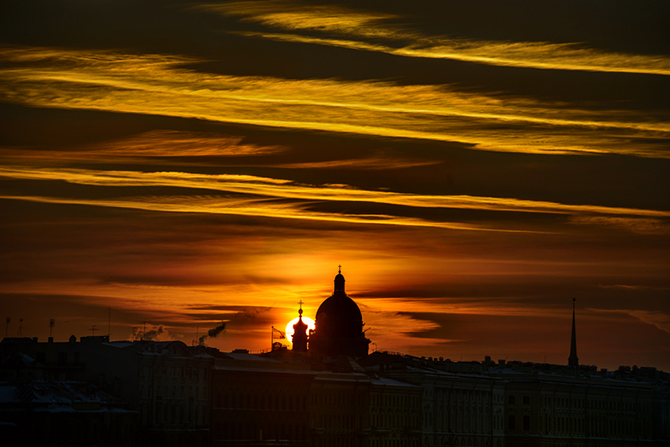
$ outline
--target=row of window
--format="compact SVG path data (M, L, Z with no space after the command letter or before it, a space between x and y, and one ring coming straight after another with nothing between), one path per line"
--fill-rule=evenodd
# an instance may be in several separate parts
M371 395L372 405L376 407L392 407L405 408L409 406L416 407L419 405L419 396L394 395L384 394L378 394L376 393Z
M371 414L371 423L373 427L382 428L396 428L417 427L419 426L419 417L415 412L404 415Z
M474 411L456 412L447 413L442 417L436 417L434 421L430 419L432 414L428 411L424 411L424 426L428 429L433 422L435 425L435 429L439 431L451 431L465 433L484 433L489 432L490 426L490 418L488 412L478 412Z
M239 392L230 394L220 393L217 394L213 403L215 407L220 408L258 410L297 411L307 411L307 396L262 394L249 394L245 392Z
M649 411L649 405L644 403L638 403L629 401L611 400L607 401L599 399L589 399L585 400L576 398L562 397L542 396L541 402L544 407L563 408L581 408L632 412L639 411ZM524 405L531 405L531 398L527 395L522 396L520 402L515 395L508 395L507 402L510 405L517 405L517 403Z
M379 439L371 438L369 442L370 447L418 447L420 442L419 438L412 438L404 437L397 439Z
M449 389L437 388L435 394L437 399L471 402L486 403L490 402L490 398L491 394L490 391L477 391L454 389ZM494 399L496 398L501 399L503 395L494 394Z
M517 431L517 420L516 415L508 415L508 431ZM522 415L522 423L520 428L524 431L530 431L530 415Z
M329 435L322 438L318 437L313 440L313 445L316 447L351 447L355 446L360 445L360 442L356 436L353 433L352 435L336 436Z
M186 378L193 379L204 380L208 378L210 371L206 368L198 368L183 366L153 366L149 364L145 364L143 368L140 369L140 377L158 375L169 378L182 379Z
M361 427L363 424L362 416L355 417L353 414L324 414L312 414L312 420L313 426L317 428L322 428L328 430L341 430L350 431L356 429L356 421Z
M175 426L190 425L201 426L207 424L207 417L204 404L191 404L189 405L184 402L178 402L158 403L143 402L141 412L143 425L163 424L167 426Z
M344 406L348 406L350 407L356 405L360 406L364 404L364 397L353 393L354 392L344 392L340 393L336 392L320 392L311 394L311 401L312 405Z
M616 438L621 437L635 437L640 436L644 438L646 429L645 425L641 422L626 420L594 420L586 421L582 418L558 416L559 417L552 417L546 414L544 420L544 426L542 431L546 434L563 434L568 433L592 436ZM523 415L519 418L513 414L508 416L508 431L515 431L521 430L526 431L530 431L530 425L531 419L530 415ZM519 428L519 420L521 420L521 425Z
M214 436L216 441L244 441L242 440L259 442L270 441L303 441L308 439L308 428L303 424L269 424L247 423L228 423L219 427Z
M511 405L516 405L517 400L515 395L509 395L508 398L508 404ZM530 396L524 395L522 398L521 403L524 405L530 405L531 399L530 401Z
M155 385L152 387L150 383L148 384L144 383L140 385L140 398L151 398L153 389L153 395L157 399L177 399L184 400L188 398L193 399L204 400L208 390L195 385L195 389L192 385L187 388L182 384L178 389L176 384L171 386L167 385Z

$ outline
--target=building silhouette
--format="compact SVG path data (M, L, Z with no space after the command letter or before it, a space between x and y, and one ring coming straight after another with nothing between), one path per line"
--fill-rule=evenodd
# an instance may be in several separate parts
M302 316L303 312L302 307L302 301L300 301L299 316L298 322L293 325L294 332L292 337L293 349L294 351L303 352L307 352L308 337L307 332L308 326L302 320Z
M343 356L358 358L366 356L368 352L368 346L371 341L366 338L363 328L362 315L358 306L345 292L345 279L340 270L334 280L334 293L322 303L317 311L315 319L315 328L309 337L309 350L315 354L328 357Z
M0 344L0 379L3 386L24 389L27 383L40 387L42 382L63 384L68 388L74 383L86 383L98 388L107 395L114 396L115 400L101 407L101 412L113 404L116 409L130 412L124 418L134 418L133 423L123 423L135 432L128 435L129 442L114 443L109 440L126 438L95 439L80 426L85 421L72 419L72 427L49 425L22 434L24 440L41 431L53 429L48 435L49 443L44 444L37 442L27 445L115 445L208 446L210 438L210 417L211 375L214 358L205 347L190 347L179 341L164 342L146 341L122 341L110 342L108 336L88 336L77 339L73 335L68 342L38 342L37 338L5 338ZM6 401L0 401L0 409L11 412L20 406L21 394L0 394ZM114 410L103 418L99 430L114 431L115 419L118 411ZM18 353L22 353L24 362L19 363L10 361ZM64 412L55 405L46 405L49 412ZM21 431L26 421L20 421L15 429ZM26 357L35 361L26 362Z
M319 306L315 331L308 336L300 307L293 340L294 348L252 354L243 349L227 353L203 346L188 346L181 342L131 341L110 342L109 336L71 337L68 342L40 342L35 338L5 338L0 344L0 438L5 445L139 446L324 447L436 447L440 446L481 447L597 447L670 446L670 374L649 367L619 367L615 372L578 363L576 354L575 303L573 299L572 337L568 365L498 360L456 362L446 359L376 351L368 355L360 308L344 293L344 276L336 275L334 293Z

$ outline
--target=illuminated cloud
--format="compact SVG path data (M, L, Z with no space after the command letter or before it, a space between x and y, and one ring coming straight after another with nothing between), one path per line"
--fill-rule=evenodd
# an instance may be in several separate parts
M431 36L390 24L393 20L402 18L392 15L352 10L337 6L312 5L291 1L245 1L215 5L202 5L197 8L234 16L242 16L243 20L290 31L315 31L345 35L348 40L325 37L321 38L305 35L248 32L243 34L288 42L311 43L368 51L376 51L395 55L411 57L451 59L492 65L543 69L635 73L670 75L670 58L660 55L642 55L614 53L588 48L572 43L483 41L471 39L455 39L442 36ZM373 43L358 39L375 38L398 43L394 46Z
M618 228L644 234L670 234L670 225L666 222L660 219L640 218L634 218L610 216L573 216L570 222L581 225L591 225L601 227L605 227Z
M526 98L461 92L446 85L398 85L386 82L327 80L293 80L268 77L247 77L205 74L177 67L195 60L170 56L149 55L143 56L103 52L10 47L1 52L2 58L19 66L0 71L0 94L8 101L32 106L99 110L204 119L222 122L389 137L458 142L487 150L530 153L566 153L589 154L613 153L647 157L670 158L670 150L656 142L670 135L670 124L650 119L645 121L638 113L621 110L588 110L566 104L546 103ZM186 142L179 143L184 147L192 143Z
M100 171L77 169L39 169L2 167L0 175L8 178L38 180L61 180L73 184L116 187L123 186L168 187L207 190L248 196L171 196L139 197L109 200L74 199L39 197L25 197L25 200L59 203L72 203L162 211L185 212L196 212L320 220L331 220L356 223L370 223L467 229L495 229L471 225L386 215L340 214L309 211L305 204L280 202L268 199L290 199L302 201L362 202L423 208L445 208L578 215L597 214L670 218L670 211L652 210L586 205L576 205L508 198L434 195L423 195L358 189L346 186L325 185L321 186L297 184L285 179L237 175L213 175L179 172ZM575 223L586 223L613 222L637 229L666 228L662 222L650 219L636 221L619 217L588 217L575 219Z
M326 169L337 168L360 169L368 169L372 170L381 169L395 169L424 166L438 164L438 161L427 161L380 156L376 157L355 159L345 159L317 162L289 163L275 165L276 167L298 169Z
M87 145L84 151L80 148L40 149L17 147L0 147L0 157L17 161L32 159L48 159L102 161L118 161L122 159L136 163L147 164L154 163L158 157L162 163L183 164L196 163L199 157L210 159L217 157L229 158L267 155L284 152L286 148L275 146L259 146L242 143L242 137L216 135L211 133L168 130L154 130L133 136Z
M188 157L211 156L239 156L264 155L281 152L286 148L276 147L263 147L241 143L244 138L230 136L226 137L213 134L170 130L154 130L129 138L103 143L89 149L86 153L94 156L107 155L137 157Z
M461 230L501 231L514 231L456 222L438 222L412 218L407 218L385 215L341 214L304 211L301 206L293 205L279 205L269 204L262 200L257 201L200 197L193 196L172 198L157 197L137 198L130 200L109 200L69 199L28 196L0 196L3 199L18 199L44 203L63 204L73 204L112 207L162 212L205 213L263 217L270 218L297 219L360 224L380 224L405 226L430 227Z

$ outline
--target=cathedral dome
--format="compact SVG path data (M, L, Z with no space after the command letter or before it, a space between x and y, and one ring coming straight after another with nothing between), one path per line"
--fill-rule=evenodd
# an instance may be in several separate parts
M333 325L337 325L338 329L342 331L348 332L347 329L351 329L359 331L362 329L362 314L357 304L352 299L345 295L339 295L335 294L323 301L316 314L316 321L324 323L329 326Z
M357 304L350 298L346 294L344 289L345 281L344 276L339 272L334 281L334 291L333 295L325 300L318 309L316 315L316 321L321 322L330 327L336 325L338 330L360 332L362 328L362 314Z
M367 355L369 340L365 338L361 311L356 303L346 295L344 288L345 280L341 272L334 279L334 293L321 304L316 313L314 334L310 338L310 349L328 355L348 355L356 357Z

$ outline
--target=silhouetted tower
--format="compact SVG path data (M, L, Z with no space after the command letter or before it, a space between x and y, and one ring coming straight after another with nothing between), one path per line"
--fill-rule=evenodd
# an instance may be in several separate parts
M334 293L321 304L316 314L314 331L310 335L309 345L311 352L327 356L341 356L362 357L367 355L370 341L364 336L362 315L358 306L345 292L345 280L340 270L334 281Z
M302 305L302 300L298 303L300 304L299 313L299 319L297 323L293 325L294 333L292 336L293 350L300 352L307 352L307 346L308 338L307 333L308 325L302 321L302 312L303 314Z
M570 353L568 361L568 365L575 368L579 366L578 361L576 345L576 340L575 317L575 303L576 299L573 297L573 310L572 325L571 344Z

